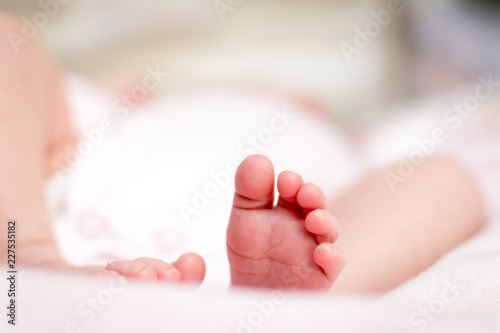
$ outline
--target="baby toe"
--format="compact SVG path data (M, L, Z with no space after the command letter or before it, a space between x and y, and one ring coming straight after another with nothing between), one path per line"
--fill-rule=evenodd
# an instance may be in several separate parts
M274 169L272 163L267 157L260 155L253 155L248 157L241 163L236 172L235 179L235 194L233 202L233 206L240 209L267 209L272 208L274 195Z
M301 176L295 172L289 171L284 171L279 175L277 183L277 187L280 194L280 199L281 199L289 203L296 203L296 197L303 184L303 180Z
M340 248L336 245L328 243L322 243L316 247L313 253L313 258L316 264L322 268L328 280L332 283L336 280L344 267L346 262L345 252Z
M307 231L315 235L316 240L318 244L325 242L333 243L337 240L340 230L339 224L337 219L329 211L322 209L316 209L311 212L306 216L305 221L305 227Z
M174 267L180 272L182 282L185 282L199 285L204 279L206 271L206 267L205 263L203 259L200 255L193 253L186 253L179 257L177 261L173 263Z
M134 279L155 280L158 278L156 271L140 260L136 259L137 260L128 260L113 262L108 264L105 269L115 271L128 278Z
M297 201L298 203L306 213L312 210L323 208L325 207L326 198L323 191L319 187L311 183L307 183L302 186L297 194Z
M155 270L158 280L173 282L177 282L181 280L181 274L173 265L158 259L148 258L140 258L136 259L152 269Z

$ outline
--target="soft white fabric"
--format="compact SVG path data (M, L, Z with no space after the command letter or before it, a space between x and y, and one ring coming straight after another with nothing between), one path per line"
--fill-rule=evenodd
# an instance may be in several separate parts
M365 160L374 168L407 160L411 154L420 149L417 143L429 139L434 129L442 129L447 138L443 143L437 143L432 155L451 157L459 161L475 180L484 199L486 211L486 225L477 235L451 251L431 267L413 279L402 285L387 295L387 299L397 299L410 301L416 308L434 306L439 312L441 295L454 287L459 290L457 298L445 303L443 311L460 312L500 313L500 151L497 146L500 141L500 132L494 129L500 127L488 123L489 119L495 119L488 114L489 110L486 104L472 112L469 118L464 118L460 126L454 126L443 116L453 104L464 100L466 93L456 95L449 99L432 99L399 107L393 111L395 115L368 130L363 138Z
M82 332L100 333L117 332L131 333L146 332L228 333L279 332L301 333L306 332L328 333L333 332L396 332L400 333L429 332L443 332L466 333L471 332L496 333L500 324L500 318L468 314L441 313L424 322L420 317L415 324L414 312L417 310L401 302L393 300L389 302L379 299L349 295L332 297L310 294L271 293L257 290L209 291L196 291L184 286L174 286L166 284L129 283L125 284L119 280L83 278L73 275L45 271L22 269L18 279L17 317L16 327L7 324L5 319L0 325L1 332L37 332L41 333ZM6 280L2 279L0 286L5 291ZM0 267L5 272L5 267Z
M228 264L225 253L225 232L232 196L233 180L221 187L219 192L200 213L187 220L179 212L179 204L191 204L196 192L213 181L209 173L224 171L228 162L240 162L247 155L238 151L238 146L268 127L277 110L287 109L297 116L259 152L269 156L275 164L276 172L290 168L303 174L306 181L318 182L331 196L353 182L365 168L381 167L416 149L415 141L427 138L434 127L443 127L451 139L437 148L436 152L452 154L476 175L488 203L489 217L487 227L476 236L445 256L429 269L384 297L389 303L395 301L408 304L404 317L408 333L439 327L438 323L424 317L418 312L423 308L440 317L462 311L500 314L500 242L500 221L496 212L500 177L493 167L487 175L485 165L491 165L498 154L494 142L483 137L466 148L454 139L458 133L447 128L441 117L447 103L431 101L405 106L399 116L369 130L362 141L362 154L357 155L340 131L324 120L296 108L287 101L269 101L233 89L199 92L169 100L141 106L122 120L111 112L114 99L81 82L73 81L70 91L70 99L75 112L75 125L82 134L96 128L103 117L109 117L116 127L76 168L64 173L61 180L55 177L51 189L53 202L57 202L56 227L63 252L72 261L79 264L102 264L111 259L151 256L169 261L186 251L199 252L207 261L207 279L202 288L227 286L229 282ZM467 157L473 155L475 163L471 163Z
M348 142L341 133L326 120L283 100L272 101L231 88L197 92L163 101L140 105L123 118L113 111L114 99L73 78L69 93L75 115L75 125L85 141L105 118L114 124L114 130L101 140L95 135L94 141L99 142L87 156L83 156L77 167L60 171L53 180L59 187L64 184L64 192L60 194L62 211L58 213L57 228L61 246L68 259L77 264L105 264L109 259L132 258L142 256L158 257L171 262L184 252L198 252L206 259L208 269L205 286L229 284L229 273L226 255L225 234L231 206L234 186L234 168L247 156L253 153L266 154L273 162L277 173L289 168L301 173L306 181L319 183L328 195L336 194L354 180L359 173L360 166ZM255 150L251 139L259 138ZM232 174L228 171L228 163L233 165Z

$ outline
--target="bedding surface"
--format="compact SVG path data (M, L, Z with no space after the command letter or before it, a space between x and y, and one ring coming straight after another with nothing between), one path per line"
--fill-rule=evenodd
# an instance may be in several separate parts
M446 255L426 271L383 297L386 301L406 304L404 316L408 332L421 332L439 320L431 318L463 313L500 314L500 225L498 207L500 182L497 153L495 132L481 131L481 111L458 130L452 129L442 116L451 102L440 100L423 101L401 107L396 116L366 130L357 147L353 146L342 132L328 121L285 100L270 100L234 89L214 89L142 105L127 112L117 111L117 100L73 77L70 84L69 95L75 118L75 127L88 142L95 141L90 152L71 168L56 175L48 189L53 207L55 225L62 250L68 259L75 264L105 264L109 260L149 256L173 262L181 253L191 251L200 253L207 262L207 277L200 290L225 290L229 284L229 272L225 249L225 233L232 197L234 167L249 154L258 153L270 156L277 172L288 169L300 172L306 181L316 182L331 197L356 180L364 171L396 162L419 148L416 142L427 139L433 129L442 128L449 138L445 143L437 145L434 154L447 154L457 159L474 174L487 204L488 220L484 229L474 237ZM102 140L94 132L104 120L109 133L102 133ZM464 133L475 139L463 142ZM431 311L431 316L427 317L418 311Z
M2 322L0 328L1 332L38 332L42 333L81 332L212 332L216 333L227 332L245 333L254 332L403 332L473 332L496 333L500 324L500 318L482 315L440 313L428 312L432 317L424 328L421 317L415 318L415 309L402 302L363 297L347 296L325 297L324 295L271 293L258 291L234 290L230 292L193 290L187 287L134 283L124 283L118 280L101 280L39 270L22 269L19 275L18 319L15 327Z
M302 109L287 100L272 100L231 88L200 91L162 101L146 103L126 111L124 105L83 82L72 79L69 90L76 128L83 140L70 156L74 166L57 172L52 181L52 195L54 204L55 224L62 250L70 261L76 264L105 264L110 260L147 256L172 261L185 252L198 252L206 261L208 269L204 287L229 285L229 267L227 262L225 236L234 190L234 174L237 166L245 157L256 153L265 154L273 161L276 173L289 169L300 172L306 181L318 183L330 197L354 181L360 172L360 164L350 144L343 134L326 119L306 109Z

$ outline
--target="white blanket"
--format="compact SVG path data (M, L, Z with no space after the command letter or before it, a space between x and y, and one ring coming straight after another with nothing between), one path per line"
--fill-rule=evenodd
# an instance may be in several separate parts
M0 324L0 332L68 333L149 332L198 332L217 333L288 332L292 333L315 332L319 333L342 332L387 332L410 333L414 332L497 333L500 326L500 318L482 315L458 314L428 309L426 319L414 316L418 310L412 305L402 302L349 295L332 297L321 295L255 291L195 291L186 287L125 282L118 280L100 280L38 270L23 269L19 272L16 326L7 325L5 318Z
M75 125L82 134L94 130L104 118L109 118L115 128L87 155L83 156L78 166L55 177L49 191L55 206L56 228L62 249L70 261L79 264L104 264L110 259L150 256L170 261L185 251L199 252L207 261L207 280L201 290L224 287L230 283L225 249L225 228L229 214L233 186L232 179L226 182L223 173L230 174L228 164L238 163L249 153L264 153L273 160L277 171L292 169L302 173L306 181L318 182L330 196L337 193L357 179L364 169L383 165L414 148L413 139L406 142L398 141L400 131L411 132L415 139L424 139L432 126L444 126L437 115L445 107L437 102L408 107L403 116L367 132L362 155L356 153L340 130L320 118L298 109L287 101L269 101L232 89L200 92L170 100L141 106L122 119L112 112L113 98L79 82L71 84L70 96L76 117ZM498 199L494 190L484 192L490 208L489 225L475 237L451 252L426 271L385 296L384 300L407 305L396 310L404 324L402 331L419 332L438 327L439 318L458 313L471 312L500 314L500 228L491 203ZM270 124L279 114L293 114L280 131L273 131ZM252 141L260 137L257 148L251 151ZM422 109L427 111L409 116L409 111ZM196 213L184 214L186 207L193 208ZM269 331L285 322L278 320L276 326L266 326ZM332 313L343 307L334 303ZM492 184L500 184L498 177L491 180Z
M409 302L418 310L420 306L435 307L436 311L469 312L500 314L500 152L498 145L500 138L498 127L489 123L490 116L487 112L492 112L486 103L462 120L461 126L452 126L444 116L454 104L464 100L468 96L466 91L447 98L433 99L405 105L394 110L395 116L384 120L365 133L363 155L372 168L399 162L420 148L417 143L430 138L433 130L441 129L447 137L446 141L437 144L433 153L452 156L458 160L474 177L483 195L487 213L486 225L478 234L443 257L431 267L387 295L387 299L397 299ZM451 301L443 302L440 296L449 292L451 287L458 289L457 296ZM421 322L417 327L426 326ZM445 307L440 311L442 303Z
M76 167L58 171L53 180L54 188L61 189L55 199L56 228L62 249L70 261L79 264L105 264L108 260L149 256L171 261L186 252L199 252L207 262L208 269L204 287L229 285L229 273L226 255L225 234L233 196L235 167L247 156L254 153L265 154L272 159L277 173L290 168L302 174L305 180L317 183L329 194L337 193L352 182L360 171L353 150L342 134L322 118L298 108L287 100L269 100L233 89L204 91L143 105L132 110L124 117L113 111L113 99L77 81L71 86L70 97L75 115L75 126L82 135L83 143L76 147L73 158ZM113 127L109 134L98 135L99 124L109 121Z

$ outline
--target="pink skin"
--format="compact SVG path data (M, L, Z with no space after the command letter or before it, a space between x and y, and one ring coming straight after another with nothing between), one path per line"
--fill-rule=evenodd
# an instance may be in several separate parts
M0 248L5 249L7 241L5 233L9 219L15 218L21 222L16 230L21 235L16 244L16 250L23 254L15 261L21 266L61 269L106 276L123 275L127 277L148 280L202 282L206 267L199 255L185 254L172 264L145 258L110 263L105 267L75 267L67 264L58 249L46 203L44 185L55 163L65 164L66 148L75 144L76 139L71 129L61 71L36 38L21 46L20 52L15 53L8 38L0 38ZM330 203L330 208L345 220L343 234L339 242L350 258L349 263L333 287L333 291L380 293L389 291L428 267L444 254L472 236L481 228L485 220L484 202L474 179L456 160L437 157L428 158L395 192L390 190L385 179L386 172L397 172L398 164L369 174ZM271 163L263 156L252 156L243 163L236 178L237 193L228 230L227 241L234 285L295 288L326 289L335 279L344 264L344 257L340 248L320 244L333 242L339 233L335 219L325 210L323 193L312 184L303 184L298 174L283 172L277 182L281 196L277 207L272 206L274 175ZM10 33L23 34L24 21L0 11L0 35L6 36ZM7 251L0 251L0 262L7 262Z
M271 162L265 156L253 155L241 163L236 175L236 190L231 217L227 232L227 245L233 286L241 286L292 289L328 290L340 273L345 264L344 252L334 244L339 234L338 221L325 208L325 195L315 184L305 183L298 174L288 171L281 173L278 179L278 190L280 194L278 205L273 208L274 186L274 170ZM187 252L172 264L153 258L142 258L112 262L107 265L105 269L85 267L85 273L101 276L110 276L119 275L132 279L155 281L202 283L205 273L205 263L199 255Z
M87 271L92 275L114 275L118 274L131 279L135 279L153 281L180 282L185 282L199 285L203 281L205 274L205 264L203 260L199 255L192 253L186 253L180 257L175 263L170 264L158 259L146 258L138 258L134 260L125 260L108 263L104 269L100 268Z
M227 249L231 270L231 278L233 286L245 286L284 289L328 290L337 278L345 264L345 254L335 243L339 233L339 224L332 214L326 210L326 201L324 193L315 184L305 183L298 174L290 171L283 172L279 175L277 184L280 195L277 205L273 207L274 189L274 169L269 159L260 155L253 155L243 161L236 173L236 191L227 232Z

